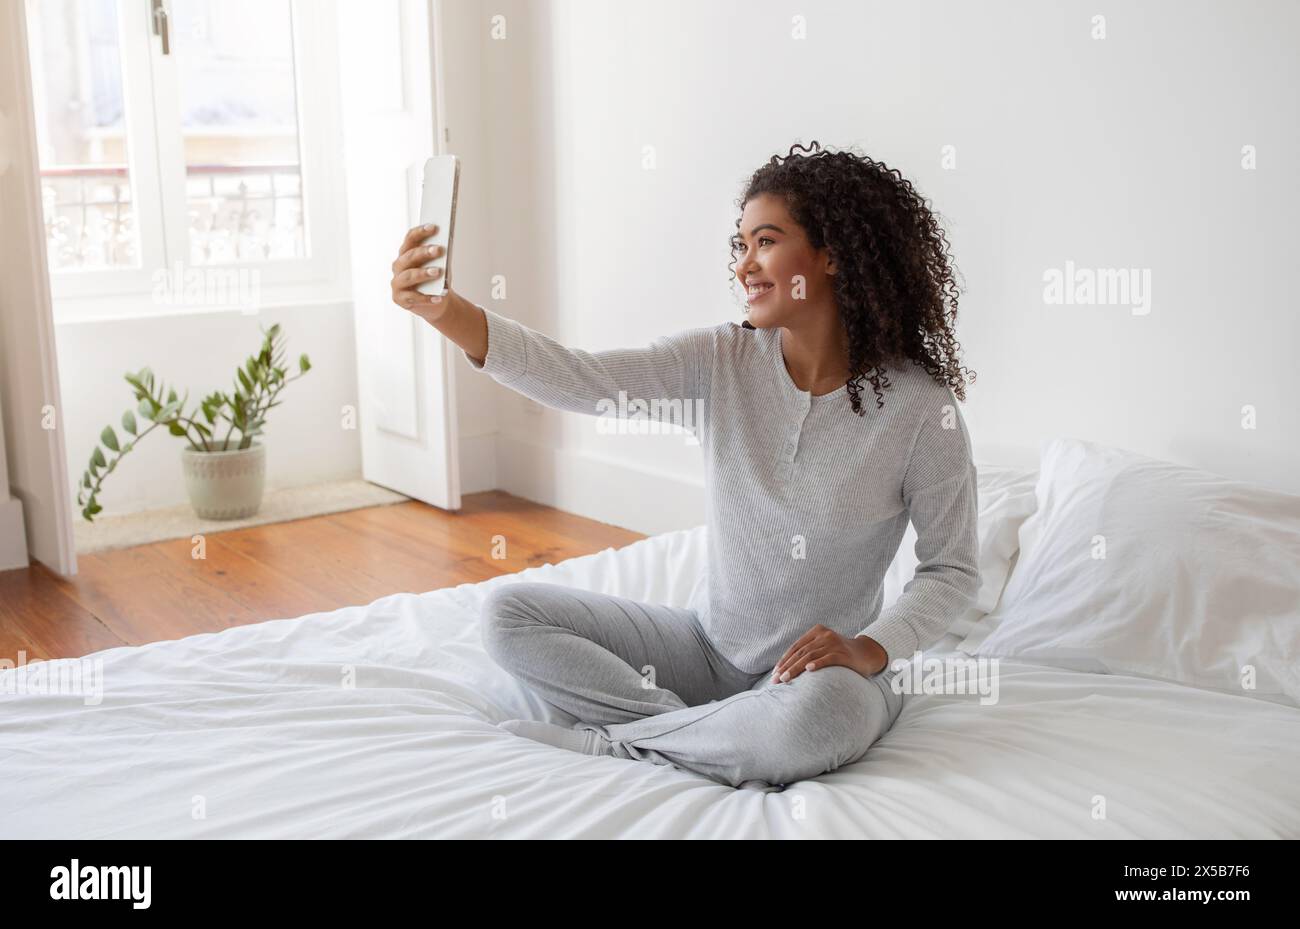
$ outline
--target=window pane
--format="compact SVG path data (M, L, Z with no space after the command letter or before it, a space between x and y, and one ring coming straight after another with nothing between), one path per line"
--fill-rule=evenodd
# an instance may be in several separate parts
M178 68L181 125L186 163L186 193L191 261L195 264L306 257L290 0L172 0L171 48Z
M30 0L28 7L29 38L49 270L139 267L139 242L131 180L129 176L122 71L115 0Z

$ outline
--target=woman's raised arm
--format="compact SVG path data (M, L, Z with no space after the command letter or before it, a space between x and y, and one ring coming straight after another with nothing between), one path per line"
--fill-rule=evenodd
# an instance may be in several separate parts
M702 415L708 386L714 334L709 327L690 329L654 339L648 347L616 349L594 352L568 348L527 326L470 302L448 287L445 297L429 297L414 288L434 277L421 266L438 254L418 245L434 231L420 226L408 232L393 268L393 302L428 321L462 350L471 366L518 392L552 408L593 415L640 418L677 424L694 434Z

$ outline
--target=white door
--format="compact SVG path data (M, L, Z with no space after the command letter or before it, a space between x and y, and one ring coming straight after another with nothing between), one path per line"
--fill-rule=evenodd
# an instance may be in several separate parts
M75 575L74 502L67 466L42 209L31 82L26 44L26 17L23 3L4 3L0 5L0 222L3 226L3 247L0 251L0 570L27 567L29 555L61 575Z
M391 302L391 266L406 231L418 222L420 175L426 158L445 153L442 108L438 99L441 28L436 0L399 0L385 3L339 3L339 55L353 299L355 311L359 399L358 418L365 479L445 509L461 508L451 346L432 326Z

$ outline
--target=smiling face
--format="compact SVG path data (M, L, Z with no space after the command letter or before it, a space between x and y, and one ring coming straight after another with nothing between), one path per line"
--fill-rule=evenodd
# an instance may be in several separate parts
M832 287L834 266L827 249L813 249L803 229L791 216L781 198L765 192L748 201L743 211L739 231L733 240L736 275L747 294L750 324L758 328L787 326L812 312L834 312L835 306Z

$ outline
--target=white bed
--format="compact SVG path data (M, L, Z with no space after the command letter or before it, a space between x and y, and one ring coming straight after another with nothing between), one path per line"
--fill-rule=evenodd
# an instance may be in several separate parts
M999 703L979 707L978 696L909 694L895 727L856 764L771 794L733 789L671 767L574 754L513 736L493 724L522 714L568 723L573 718L533 696L487 658L478 640L478 607L489 589L521 579L562 583L643 599L685 604L702 567L708 531L702 526L476 584L418 594L393 594L374 603L102 653L104 700L89 706L81 695L13 694L0 696L0 833L5 837L628 837L877 838L922 837L1300 837L1300 709L1171 683L1002 661ZM951 636L928 655L946 654L956 642Z

